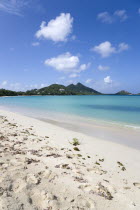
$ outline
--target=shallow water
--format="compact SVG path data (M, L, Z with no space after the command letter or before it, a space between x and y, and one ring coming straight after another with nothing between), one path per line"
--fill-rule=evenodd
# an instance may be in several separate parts
M69 129L82 132L92 136L113 141L135 147L140 149L140 96L116 96L107 95L103 96L40 96L8 97L4 97L0 98L0 107L12 111L21 113L25 115L40 119L44 121L50 122Z
M45 118L45 114L50 113L61 113L71 115L84 117L86 118L102 120L115 123L122 123L128 125L135 126L140 126L140 96L118 96L104 95L102 96L41 96L9 97L4 97L0 98L0 106L7 107L11 109L20 109L24 108L29 110L33 109L40 113L43 112Z

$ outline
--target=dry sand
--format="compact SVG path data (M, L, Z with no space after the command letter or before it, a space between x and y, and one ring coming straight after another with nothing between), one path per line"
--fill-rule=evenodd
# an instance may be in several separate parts
M140 151L129 147L87 136L83 134L67 130L63 128L31 118L10 112L0 110L0 209L9 210L77 210L95 209L102 210L126 210L131 209L140 210ZM72 145L73 138L77 138L81 144L76 146Z

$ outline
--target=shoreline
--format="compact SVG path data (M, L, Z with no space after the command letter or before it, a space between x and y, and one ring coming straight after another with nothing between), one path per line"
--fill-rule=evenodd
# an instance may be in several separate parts
M103 123L102 121L95 124L95 119L94 122L93 120L94 124L89 123L85 123L81 121L76 121L73 123L68 122L64 121L59 121L56 119L52 119L34 118L39 120L65 129L76 132L81 133L90 137L96 138L101 140L104 141L114 142L114 143L122 145L139 150L140 150L140 144L139 140L140 132L139 128L137 129L134 128L130 126L125 126L108 123L108 122L104 124ZM132 140L133 138L133 142Z
M45 95L22 95L8 96L0 96L1 97L19 97L24 96L22 97L29 96L102 96L100 95L105 96L140 96L140 94L135 94L131 93L133 94L130 94L126 95L128 94L125 95L121 94L123 95L118 95L114 93L115 94L107 94L103 93L101 94L90 94L84 95L86 94L81 95L83 94L79 95L81 94L75 95L60 95L62 94L58 95L57 94L55 95L49 95L51 94Z
M101 120L97 119L85 118L80 116L70 115L62 113L58 113L50 112L46 113L44 118L44 113L34 109L30 114L30 110L25 108L23 109L14 108L13 110L12 108L12 112L35 119L54 125L58 126L60 128L68 129L68 130L77 132L82 133L91 137L101 139L105 141L109 141L112 142L126 146L128 146L135 149L140 150L140 143L139 139L140 133L140 129L136 127L136 128L127 124L128 125L121 123L122 124ZM10 112L10 108L8 108L4 109L4 107L0 107L0 109Z
M140 210L140 203L139 199L140 195L140 153L138 150L112 142L90 137L84 134L72 131L44 122L28 117L11 112L0 110L1 131L0 136L0 154L1 158L0 163L0 187L1 191L0 204L1 209L8 210L24 209L35 210L36 208L41 209L65 210L72 209L92 209L116 210L133 209ZM72 144L73 138L77 138L80 144L76 146L78 150Z

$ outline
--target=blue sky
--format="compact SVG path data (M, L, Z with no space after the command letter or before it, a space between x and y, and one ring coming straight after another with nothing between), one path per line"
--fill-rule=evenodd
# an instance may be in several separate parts
M136 93L140 92L140 39L140 0L134 0L70 0L0 0L0 26L1 30L0 37L0 88L16 90L24 90L43 87L55 83L67 85L71 83L75 83L80 82L97 90L106 93L113 93L123 89Z

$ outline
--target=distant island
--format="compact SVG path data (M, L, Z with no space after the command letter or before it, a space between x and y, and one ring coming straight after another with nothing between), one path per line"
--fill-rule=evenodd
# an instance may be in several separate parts
M26 92L20 91L15 91L3 89L0 89L0 96L23 96L40 95L106 95L106 94L104 94L86 86L80 83L75 84L77 85L71 84L67 86L66 86L59 84L53 84L47 87L46 87L39 89L35 89L24 91ZM117 94L112 94L111 95L134 95L126 91L122 90L122 91L115 93ZM110 94L107 94L107 95L110 95ZM140 95L139 93L138 95Z
M133 95L133 94L124 90L117 92L116 95Z

